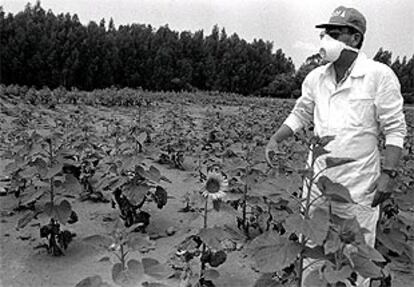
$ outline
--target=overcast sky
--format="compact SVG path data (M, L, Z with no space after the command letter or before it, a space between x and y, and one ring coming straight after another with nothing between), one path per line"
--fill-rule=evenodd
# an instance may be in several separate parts
M46 10L51 9L55 14L64 13L77 14L81 22L85 24L92 20L98 23L103 17L108 22L112 16L116 25L137 23L144 24L150 24L155 28L167 24L172 29L178 31L191 31L204 30L206 36L210 34L213 26L217 24L220 28L224 27L228 35L235 33L249 42L256 38L273 42L275 48L282 48L287 57L291 57L297 69L303 63L307 56L314 54L318 50L319 38L319 30L313 27L317 24L327 21L332 11L340 5L357 8L367 17L367 31L363 51L371 58L381 47L393 52L393 59L397 56L406 56L410 59L414 53L414 0L258 0L41 0L41 6ZM14 14L23 10L28 1L33 4L37 1L19 0L0 0L0 4L5 12Z

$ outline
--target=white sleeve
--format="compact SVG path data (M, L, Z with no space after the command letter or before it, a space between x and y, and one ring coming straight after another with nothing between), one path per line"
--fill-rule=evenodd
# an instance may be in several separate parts
M403 111L403 98L401 94L400 85L398 79L392 70L388 66L378 86L375 102L379 124L385 136L385 144L397 146L403 148L404 141L407 131L405 117Z
M288 127L292 129L293 132L296 132L304 127L308 126L313 120L314 107L315 105L314 99L314 95L312 89L313 85L314 86L311 75L310 73L305 79L302 85L302 90L301 97L297 100L295 105L293 109L287 118L284 122Z

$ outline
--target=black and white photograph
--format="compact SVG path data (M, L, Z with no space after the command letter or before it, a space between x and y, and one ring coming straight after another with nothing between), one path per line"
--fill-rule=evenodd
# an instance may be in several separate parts
M414 287L414 0L0 0L0 287Z

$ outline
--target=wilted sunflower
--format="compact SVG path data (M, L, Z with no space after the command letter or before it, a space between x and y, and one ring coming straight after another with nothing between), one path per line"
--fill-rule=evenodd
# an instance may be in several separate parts
M203 193L202 193L204 197L209 197L213 200L216 200L224 197L226 192L228 188L228 182L227 178L223 173L216 169L215 169L208 171L206 181L203 188Z

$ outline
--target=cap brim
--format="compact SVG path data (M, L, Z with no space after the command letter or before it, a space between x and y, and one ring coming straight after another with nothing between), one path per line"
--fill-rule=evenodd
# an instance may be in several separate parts
M341 24L327 23L325 24L321 24L314 26L317 28L322 28L337 27L353 27L347 24Z
M326 28L343 27L350 27L355 29L359 32L363 34L365 34L366 33L362 31L357 27L349 24L337 23L324 23L326 24L321 24L314 26L317 28Z

